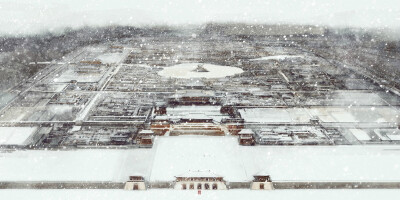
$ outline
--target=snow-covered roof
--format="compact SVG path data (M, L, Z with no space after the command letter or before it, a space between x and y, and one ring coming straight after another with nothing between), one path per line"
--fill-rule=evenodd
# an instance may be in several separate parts
M203 82L200 80L194 80L196 81L192 81L186 84L186 86L198 87L202 87L205 86Z
M168 120L169 118L169 116L163 115L158 115L157 117L156 115L154 119L157 120Z
M190 170L182 174L175 176L178 177L196 177L201 178L199 177L203 178L216 177L224 177L219 175L218 175L213 172L210 170Z
M230 117L229 116L225 114L221 114L220 112L221 106L179 106L175 107L169 107L167 108L167 112L169 116L169 119L178 119L182 118L186 119L189 118L193 119L197 119L199 118L195 116L197 115L198 116L202 115L201 119L207 119L211 118L215 121L219 122L224 118ZM207 118L203 117L207 115Z
M255 174L253 175L256 176L269 176L270 174L268 170L264 169L265 170L262 170L258 172Z
M71 132L75 132L81 130L81 126L73 126L73 129L72 127Z
M141 134L153 134L155 133L151 130L142 130L138 133Z
M137 172L133 172L129 174L129 176L138 177L143 177L143 178L147 175L145 173Z
M171 96L170 98L174 98L189 97L212 97L214 96L212 92L210 92L212 93L203 91L195 90L193 91L187 91L183 93L177 93Z
M210 117L203 114L194 114L190 113L187 115L182 117L182 119L214 119Z
M278 60L293 59L297 59L305 57L302 55L275 55L273 56L268 56L259 58L251 59L251 61L261 61L274 60Z
M261 137L263 141L293 141L293 140L290 136L280 135L262 135Z
M274 130L271 128L263 128L259 131L262 132L271 132Z
M250 129L243 129L237 134L254 134L254 132Z

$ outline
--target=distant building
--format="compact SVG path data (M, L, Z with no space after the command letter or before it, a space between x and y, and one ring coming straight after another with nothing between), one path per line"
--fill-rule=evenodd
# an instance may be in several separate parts
M168 103L172 105L212 105L219 104L219 100L215 97L215 93L211 91L195 90L184 90L186 91L181 91L172 96L168 98Z
M169 131L171 126L170 123L169 118L166 116L156 116L155 118L151 120L151 129L155 134L160 136L165 135L165 133Z
M195 69L191 71L198 72L209 72L204 66L204 64L198 64L196 68L197 69Z
M252 183L251 184L251 189L254 190L273 190L274 188L272 181L270 177L271 176L266 173L259 173L258 175L254 175L254 179Z
M154 113L158 115L163 115L167 114L167 105L166 107L165 103L159 102L157 103L156 104L154 109Z
M170 136L187 135L197 135L218 136L224 136L225 134L220 125L218 125L210 123L182 123L178 125L174 125L173 129L170 132Z
M320 124L320 120L319 117L315 116L314 116L310 119L310 123L313 125L317 125Z
M82 64L96 65L100 65L103 63L99 60L83 60L79 62Z
M103 71L98 67L100 66L94 65L81 65L76 67L75 72L85 74L99 74Z
M324 27L320 27L308 25L292 25L288 24L270 25L253 25L241 23L224 24L212 23L206 25L205 32L209 33L213 33L221 35L231 35L254 36L274 36L279 35L277 36L286 35L321 35L325 34L326 30Z
M190 82L183 86L187 89L198 90L200 90L206 89L206 86L201 79L192 79L194 80Z
M201 171L202 170L199 170L195 171L190 171L184 174L177 176L176 177L175 185L174 187L175 189L188 190L226 190L227 188L226 183L222 176L218 175L217 175L209 170Z
M280 131L269 129L263 129L257 133L256 137L259 144L273 144L277 145L290 144L294 144L293 138L291 136L290 132L285 130L278 130Z
M123 46L115 45L111 45L110 48L110 52L113 53L122 53L124 49L124 47Z
M129 139L129 134L127 133L116 133L110 136L111 144L122 145L127 144L127 143Z
M213 118L210 117L206 115L202 114L189 114L187 115L182 117L181 119L181 123L213 123Z
M250 129L242 129L238 134L239 136L238 141L239 139L239 144L242 145L248 146L255 145L255 143L254 132Z
M229 133L232 135L238 135L239 132L243 129L244 129L244 119L238 118L226 118L222 120L221 123L225 124L226 128L227 128Z
M136 138L136 143L140 146L138 147L151 148L153 146L154 132L151 130L143 130L139 132Z
M146 190L146 188L145 181L143 176L130 176L128 181L125 184L124 190Z

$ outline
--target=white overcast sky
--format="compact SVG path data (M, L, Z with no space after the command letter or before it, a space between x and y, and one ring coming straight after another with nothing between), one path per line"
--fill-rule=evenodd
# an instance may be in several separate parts
M0 34L28 34L46 31L55 31L67 27L78 27L86 25L108 25L112 24L129 25L158 24L198 24L212 21L228 22L273 23L295 23L340 26L373 27L381 27L400 28L400 0L0 0Z

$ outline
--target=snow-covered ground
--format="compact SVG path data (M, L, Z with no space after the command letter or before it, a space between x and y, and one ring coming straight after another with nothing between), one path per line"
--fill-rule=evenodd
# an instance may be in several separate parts
M174 181L176 176L192 170L210 170L215 173L224 176L225 181L251 181L254 175L265 171L269 173L273 181L400 181L400 147L394 145L364 146L254 146L239 146L236 137L230 136L221 137L199 136L165 136L155 138L155 144L152 149L109 150L104 149L55 151L33 150L0 153L0 181L126 181L129 175L142 174L148 181Z
M164 77L181 78L187 79L194 78L220 78L228 76L233 76L233 75L242 73L243 71L242 69L235 67L216 65L211 64L193 63L183 63L185 64L181 64L169 67L165 67L162 71L158 72L159 75ZM194 70L199 66L197 65L201 65L209 72L198 72L192 70Z
M14 94L7 92L0 91L0 109L1 109L5 106L6 106L8 102L12 100L16 95L17 94Z
M251 181L254 175L262 171L266 171L270 173L273 180L278 181L400 181L400 173L396 173L400 168L400 157L398 153L399 148L395 146L314 146L310 147L294 146L287 147L275 146L257 146L253 147L239 146L235 137L178 136L180 137L159 137L156 141L156 156L154 160L150 181L163 181L174 180L174 176L184 173L190 170L210 170L217 174L224 176L226 181Z
M234 181L240 181L247 180L248 177L239 157L237 157L238 151L237 139L233 137L222 137L182 136L178 136L176 137L158 137L156 141L156 146L157 152L154 161L150 181L171 181L175 180L175 176L186 173L190 170L210 170L214 173L225 177L225 180Z
M349 129L349 130L358 140L362 141L366 141L371 140L371 138L364 130L358 129Z
M90 74L78 73L73 70L67 70L64 72L58 77L52 80L57 83L67 83L71 81L72 80L76 80L77 82L86 83L97 82L102 78L103 74L99 74L95 73Z
M105 53L100 55L95 59L99 59L102 63L109 64L114 64L120 62L125 56L125 54L123 53Z
M131 172L146 174L147 172L152 153L150 149L138 149L134 150L90 150L48 151L40 150L34 151L30 150L24 151L18 151L9 153L5 152L0 153L0 181L120 181L125 182L132 173Z
M38 127L0 127L0 145L25 145L26 142L31 135L36 132L37 128Z
M320 146L316 147L312 146L298 147L257 146L255 148L240 146L239 149L246 171L250 175L255 174L261 171L266 171L270 173L273 181L326 181L330 182L339 181L400 181L400 159L399 152L400 148L395 146Z
M278 122L288 123L293 122L309 122L310 118L308 114L305 109L301 108L249 108L251 109L248 108L244 109L240 109L239 111L243 119L247 122L257 122L259 123Z
M342 105L347 106L354 105L352 106L359 105L388 105L378 94L378 93L355 92L351 91L335 91L337 92L332 93L330 98L332 99L330 103L330 104L337 105Z
M398 108L394 107L386 107L364 106L359 107L355 106L351 106L347 107L331 107L311 108L306 110L313 116L318 116L321 121L326 122L398 122L400 112L399 112Z
M269 199L273 200L277 199L282 200L304 199L311 200L354 200L384 200L388 199L393 200L400 196L400 190L388 189L363 189L343 190L339 189L335 190L283 190L265 191L247 190L243 189L239 190L203 190L201 195L197 195L197 190L187 190L157 189L142 191L110 190L99 189L99 190L31 190L0 190L0 197L9 200L17 199L20 200L38 200L47 199L70 200L108 200L112 199L127 200L137 199L156 200L178 200L182 199L189 200L193 199L200 200L241 200L245 199L258 200L262 200Z
M323 122L394 122L398 122L400 113L397 107L386 107L364 106L349 106L343 107L339 106L335 107L325 107L303 108L254 108L240 109L239 111L246 122L268 123L269 122L280 122L284 123L291 122L295 123L298 122L308 122L311 116L316 116Z

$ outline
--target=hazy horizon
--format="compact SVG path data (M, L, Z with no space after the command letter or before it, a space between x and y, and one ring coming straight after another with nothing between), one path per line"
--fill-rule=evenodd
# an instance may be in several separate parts
M281 23L319 25L323 26L346 27L385 28L400 29L400 14L399 3L395 0L376 1L372 0L363 1L359 0L348 1L342 0L333 1L324 0L320 1L310 0L283 0L278 2L270 0L263 1L259 0L252 1L240 0L233 1L221 0L202 0L190 1L186 0L152 1L138 0L134 1L118 0L110 1L100 0L96 1L92 0L83 1L73 0L61 0L57 1L45 0L21 0L17 1L5 0L0 0L0 34L15 35L35 34L43 32L54 32L68 27L75 28L87 26L130 25L136 26L147 25L196 25L211 22L234 22L274 24Z

